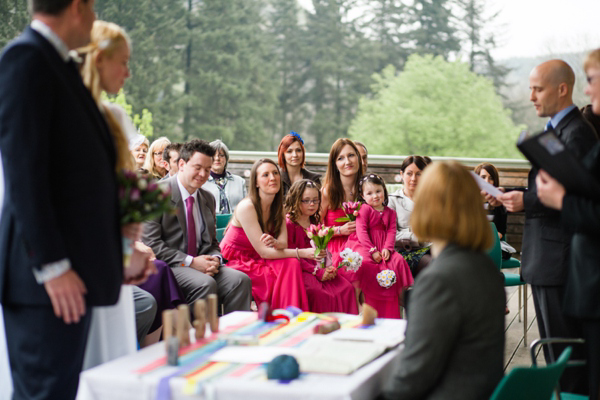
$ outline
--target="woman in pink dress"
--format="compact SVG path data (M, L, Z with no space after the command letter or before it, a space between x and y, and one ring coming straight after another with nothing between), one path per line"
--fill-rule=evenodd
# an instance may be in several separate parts
M365 302L376 309L379 317L390 318L400 318L399 299L403 288L412 285L413 281L409 266L401 255L394 250L396 234L396 213L391 208L387 207L388 195L383 179L375 174L367 174L361 181L359 194L365 203L361 207L356 222L356 235L347 241L346 246L361 255L363 259L362 264L356 272L348 272L347 277L358 284L365 297Z
M302 275L308 298L309 306L309 311L320 313L325 312L341 312L357 314L358 310L354 289L351 283L345 279L337 276L337 268L332 265L322 268L320 262L310 259L301 259ZM319 208L321 197L318 187L312 180L302 179L293 183L286 198L285 207L288 214L286 221L288 238L288 244L289 248L310 249L314 252L305 230L312 224L317 224L319 220Z
M300 258L315 258L313 249L287 249L287 232L283 210L283 191L279 169L271 159L259 159L253 166L251 172L248 197L244 198L237 206L220 246L223 256L228 260L227 266L245 272L252 279L252 294L256 303L268 302L274 308L285 308L289 306L295 306L308 311L308 302L302 276Z
M359 181L362 175L362 164L357 147L352 140L345 138L339 138L332 146L329 156L328 165L322 188L321 216L325 225L335 227L334 236L328 245L328 249L332 256L334 265L338 265L340 261L340 253L345 247L347 238L356 231L356 222L338 222L334 220L345 216L342 206L344 202L355 201L358 196ZM345 275L345 271L339 269L338 273Z

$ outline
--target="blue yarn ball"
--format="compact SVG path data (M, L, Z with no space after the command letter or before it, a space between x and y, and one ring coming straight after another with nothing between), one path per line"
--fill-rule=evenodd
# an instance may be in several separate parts
M298 378L300 373L299 369L299 365L297 361L294 356L288 355L279 355L272 360L268 365L267 369L267 373L268 379L285 380L292 380Z

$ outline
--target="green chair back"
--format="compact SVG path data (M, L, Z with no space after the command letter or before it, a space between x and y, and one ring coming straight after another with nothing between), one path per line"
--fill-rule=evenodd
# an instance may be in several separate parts
M220 228L216 229L216 237L218 242L219 242L223 239L225 232L226 228Z
M494 223L490 221L490 225L492 232L494 242L491 249L487 253L494 262L498 268L501 268L502 262L502 255L500 241L497 229Z
M571 347L567 347L563 352L556 363L547 366L539 367L533 366L529 368L525 367L516 367L507 375L501 380L489 400L546 400L550 399L554 390L571 354Z
M226 227L232 215L233 214L217 214L216 217L216 227L217 229Z

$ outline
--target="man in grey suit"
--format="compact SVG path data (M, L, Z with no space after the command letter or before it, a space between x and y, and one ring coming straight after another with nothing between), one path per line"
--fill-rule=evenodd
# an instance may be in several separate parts
M250 310L251 296L251 280L242 272L222 266L222 258L216 235L215 201L213 195L200 188L208 179L215 150L205 140L193 140L184 144L180 152L179 173L165 181L170 185L172 203L176 209L176 214L166 213L145 224L142 241L152 248L157 258L169 264L189 304L210 294L218 294L219 302L224 305L224 313L240 310Z
M528 188L525 192L513 191L502 195L500 199L509 212L525 211L526 217L523 235L522 256L522 278L531 285L539 330L541 337L581 337L576 321L566 318L562 311L564 287L568 265L572 233L564 229L560 223L561 213L546 207L538 199L535 179L539 170L535 167L530 170L528 178ZM596 131L584 118L579 110L573 103L572 98L575 76L571 68L563 60L550 60L535 67L530 74L530 99L534 105L538 116L550 118L545 129L554 129L557 135L570 151L580 159L587 153L597 141ZM585 389L585 383L579 381L585 376L572 368L566 370L561 381L562 388L569 392L578 392ZM563 348L555 346L553 356L558 357ZM545 352L546 361L550 362L550 352ZM488 197L492 204L497 206L492 198Z

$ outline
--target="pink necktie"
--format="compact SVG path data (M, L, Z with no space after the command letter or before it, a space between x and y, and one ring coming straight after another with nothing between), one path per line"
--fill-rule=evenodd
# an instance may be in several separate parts
M195 223L193 214L194 198L193 196L189 196L186 200L187 220L187 227L188 249L187 253L193 257L197 256L196 233Z

